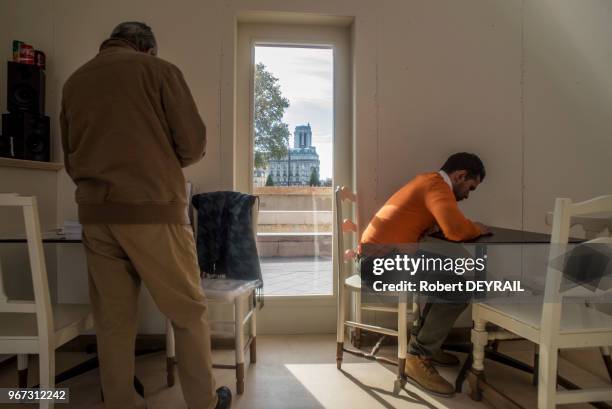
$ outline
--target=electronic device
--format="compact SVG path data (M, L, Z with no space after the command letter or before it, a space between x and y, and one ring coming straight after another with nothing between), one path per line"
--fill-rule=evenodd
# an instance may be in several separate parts
M34 114L27 112L12 112L7 114L2 114L2 137L4 141L8 140L12 157L16 159L22 159L40 161L50 161L50 121L48 116L43 116Z
M13 157L12 141L11 138L0 135L0 157L11 158Z
M32 64L26 64L9 61L7 69L7 108L9 112L21 112L25 111L40 115L44 115L45 110L45 72L42 68Z

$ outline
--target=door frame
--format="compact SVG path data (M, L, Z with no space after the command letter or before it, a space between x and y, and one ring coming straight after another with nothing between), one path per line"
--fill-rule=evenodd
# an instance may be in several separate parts
M353 125L351 31L350 26L324 26L308 24L278 24L244 23L238 22L235 62L235 127L233 157L233 188L238 191L252 192L253 145L254 65L254 50L256 44L272 44L277 45L332 48L334 57L333 72L334 107L333 144L333 186L344 185L353 186ZM337 265L337 233L334 225L333 244L333 295L266 296L266 308L262 309L258 318L258 331L262 333L311 333L334 332L336 327Z

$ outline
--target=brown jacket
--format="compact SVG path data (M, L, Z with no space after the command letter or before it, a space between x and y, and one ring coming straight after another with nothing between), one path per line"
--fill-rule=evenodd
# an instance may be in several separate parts
M138 51L128 42L113 39L104 42L98 55L80 68L68 79L63 88L62 111L60 118L65 165L67 172L77 185L76 195L81 223L186 223L186 210L187 202L184 176L181 168L199 161L205 155L206 131L188 87L179 69L170 63L156 57Z

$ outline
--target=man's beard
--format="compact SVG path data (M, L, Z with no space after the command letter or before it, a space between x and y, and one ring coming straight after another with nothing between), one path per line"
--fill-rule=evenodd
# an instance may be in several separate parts
M458 187L454 186L453 187L453 192L457 202L458 202L464 199L461 195L461 193Z

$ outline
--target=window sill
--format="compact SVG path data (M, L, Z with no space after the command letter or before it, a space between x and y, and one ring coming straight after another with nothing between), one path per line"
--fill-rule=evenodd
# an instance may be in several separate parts
M34 161L18 159L6 158L0 158L0 167L9 167L27 169L41 170L50 171L58 171L63 169L63 164L58 162L50 162Z

